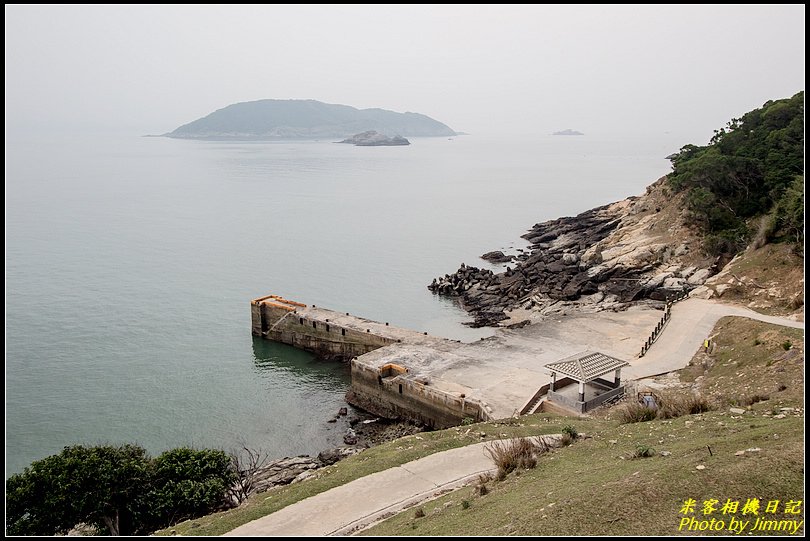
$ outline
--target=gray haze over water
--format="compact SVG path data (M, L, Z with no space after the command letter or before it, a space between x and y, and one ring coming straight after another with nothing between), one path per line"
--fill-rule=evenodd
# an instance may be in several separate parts
M229 447L241 443L264 448L276 456L313 452L340 443L340 427L325 424L341 404L349 379L344 367L250 337L248 300L269 292L459 339L476 339L481 333L461 326L465 314L426 291L429 281L490 250L521 246L519 236L535 222L572 214L635 194L670 169L663 157L687 143L705 144L715 128L770 99L787 97L804 88L804 6L466 6L192 6L11 6L5 6L6 472L12 472L71 443L138 442L154 453L178 445ZM297 98L426 114L472 136L414 140L408 148L358 148L324 142L270 143L213 143L137 137L164 133L231 103L266 98ZM552 137L547 134L567 127L587 133L585 137Z

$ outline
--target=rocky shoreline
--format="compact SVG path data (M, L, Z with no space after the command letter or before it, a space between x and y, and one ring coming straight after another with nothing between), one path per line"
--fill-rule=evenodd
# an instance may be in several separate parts
M565 217L536 224L522 237L530 242L529 251L509 256L499 251L489 252L480 257L491 262L515 262L500 273L463 264L456 272L435 279L427 288L436 294L455 298L475 318L468 325L475 327L521 323L516 318L530 315L547 316L574 310L588 312L625 309L633 303L661 301L702 284L722 267L720 261L702 257L691 247L699 242L682 226L677 203L667 199L668 191L663 178L649 188L647 194L589 210L573 217Z
M346 445L322 451L316 456L301 455L273 460L265 464L257 470L253 477L253 493L265 492L276 487L298 482L317 475L317 470L332 465L345 458L351 456L371 447L409 435L425 431L424 426L408 422L378 418L358 410L349 417L347 408L341 408L335 417L326 422L335 422L339 419L345 420L348 425L343 438Z

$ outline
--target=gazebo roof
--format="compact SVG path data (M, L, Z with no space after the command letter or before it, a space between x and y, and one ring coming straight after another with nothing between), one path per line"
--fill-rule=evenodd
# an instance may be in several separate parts
M630 366L628 362L597 352L582 353L554 363L546 364L546 368L582 382L588 382L617 369L626 366Z

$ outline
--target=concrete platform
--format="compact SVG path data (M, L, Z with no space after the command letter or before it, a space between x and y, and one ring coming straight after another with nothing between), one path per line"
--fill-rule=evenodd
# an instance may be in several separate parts
M598 351L631 363L624 371L625 380L638 379L679 369L687 365L719 318L734 315L800 328L804 323L762 315L742 307L699 299L688 299L674 305L670 319L658 340L643 358L637 358L640 348L662 316L662 310L641 306L621 312L604 312L563 316L552 320L540 320L519 329L498 329L495 335L472 343L463 343L273 296L252 300L253 330L254 334L329 356L350 360L352 367L352 389L346 397L354 404L383 416L411 418L439 428L460 423L466 417L481 420L504 418L516 415L552 378L545 365L585 351Z
M544 365L587 350L596 350L634 363L640 345L660 318L662 311L650 309L633 309L626 312L572 315L555 320L539 322L520 329L499 329L494 336L467 344L444 340L427 344L404 343L377 349L353 361L377 370L389 363L409 367L408 378L427 381L429 387L478 401L486 405L491 418L505 418L513 415L542 387L550 383L552 377Z

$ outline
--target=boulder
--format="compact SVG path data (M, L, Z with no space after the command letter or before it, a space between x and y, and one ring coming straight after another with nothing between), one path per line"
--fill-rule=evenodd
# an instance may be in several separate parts
M354 447L350 448L346 447L338 447L340 448L329 449L320 452L317 457L318 462L323 466L332 465L343 459L356 453L362 450Z
M356 445L358 442L358 438L355 432L352 428L348 428L343 438L344 443L347 445Z
M691 285L701 285L710 277L712 273L710 269L705 268L695 271L688 279L688 283Z
M502 251L492 251L484 254L480 257L485 260L494 263L506 263L514 260L514 256L505 255Z

